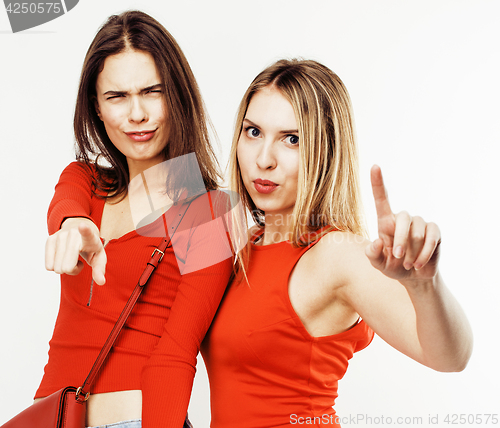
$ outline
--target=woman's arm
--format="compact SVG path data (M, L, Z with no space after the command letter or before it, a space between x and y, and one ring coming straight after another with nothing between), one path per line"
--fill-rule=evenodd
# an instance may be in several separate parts
M92 186L92 173L86 165L78 162L73 162L64 169L55 188L55 193L50 203L47 218L50 237L46 241L45 258L46 269L61 274L77 275L83 267L83 263L78 259L80 255L92 268L94 281L101 285L105 283L105 275L106 255L100 237L99 230L91 216Z
M340 244L334 252L337 260L336 264L344 285L339 288L339 297L354 309L379 336L392 346L411 358L431 368L441 371L460 371L467 365L472 349L472 335L470 327L461 307L445 285L439 273L433 279L411 282L392 280L373 268L364 253L364 248L368 242L357 244Z
M413 359L438 371L459 371L464 369L472 353L472 331L463 310L445 285L438 270L439 251L441 239L439 229L435 224L425 222L419 217L412 218L406 213L394 215L390 209L380 169L376 166L372 170L372 184L378 219L379 238L373 242L352 243L339 244L335 250L341 279L344 286L339 287L339 296L353 308L378 335L391 345Z
M84 267L83 262L78 259L82 257L92 269L92 275L95 282L100 285L105 284L105 270L107 259L103 244L99 236L99 230L91 219L80 217L75 217L64 220L60 229L52 235L49 236L46 242L45 253L45 266L47 270L60 274L78 275Z
M94 222L91 216L92 184L92 171L84 164L80 162L72 162L63 170L55 189L54 195L49 206L47 218L49 236L55 233L61 228L62 224L66 218L77 217L86 218Z
M182 275L175 299L161 337L152 355L144 367L141 380L141 388L143 396L143 427L176 428L182 426L188 407L196 366L196 359L201 343L214 317L232 272L233 261L230 247L223 222L217 212L212 216L208 207L208 216L200 213L207 214L207 206L203 207L203 201L207 196L201 196L189 209L196 216L189 229L180 226L174 234L173 245L176 256L184 258L183 251L178 251L179 247L187 249L187 255L182 262L181 272L189 272Z

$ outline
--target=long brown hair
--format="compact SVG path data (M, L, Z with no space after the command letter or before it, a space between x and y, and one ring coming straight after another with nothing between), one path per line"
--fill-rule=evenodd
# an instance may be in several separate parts
M308 244L310 234L325 226L359 235L366 235L359 184L358 159L352 108L349 95L343 83L338 76L325 66L313 60L292 60L280 60L264 70L256 77L247 90L240 104L237 116L230 157L231 188L240 195L244 205L250 212L254 221L262 227L264 223L264 213L255 206L243 183L237 157L237 147L246 113L253 96L263 88L271 86L280 91L293 107L298 124L300 157L297 200L294 206L290 242L296 246L304 246ZM245 250L239 260L244 266L246 262Z
M112 144L94 106L97 76L103 70L105 58L130 49L149 53L153 58L164 89L164 95L169 117L169 140L163 151L164 160L176 158L189 153L195 153L204 183L207 190L217 189L221 178L218 164L210 144L207 126L209 122L198 86L187 60L173 37L160 23L150 16L140 11L128 11L118 15L112 15L97 33L87 52L82 69L74 118L74 127L77 149L77 159L89 165L94 162L97 173L94 182L95 187L102 192L111 195L126 195L129 182L129 172L125 156ZM178 189L183 185L179 181L185 180L190 181L188 177L170 177L178 181L170 185ZM193 168L188 167L184 169L186 175L194 173ZM103 165L103 158L110 166Z

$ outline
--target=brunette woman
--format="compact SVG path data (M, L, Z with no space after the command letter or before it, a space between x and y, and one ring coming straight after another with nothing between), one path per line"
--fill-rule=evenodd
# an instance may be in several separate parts
M156 20L142 12L130 11L109 18L93 39L84 61L77 100L74 122L78 159L63 171L48 212L49 236L46 247L46 268L61 274L61 305L50 345L49 360L35 399L40 399L65 386L81 384L137 282L153 251L162 239L161 230L173 239L93 385L88 401L87 426L140 427L169 427L190 426L186 416L199 346L212 320L232 271L231 255L227 244L209 225L214 216L219 174L207 133L207 118L197 84L185 57L174 39ZM140 183L147 195L139 208L154 216L145 223L138 222L132 203L134 183ZM158 196L164 203L149 207Z

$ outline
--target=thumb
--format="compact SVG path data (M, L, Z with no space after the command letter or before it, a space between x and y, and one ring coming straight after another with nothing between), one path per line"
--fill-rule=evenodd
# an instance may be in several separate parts
M384 245L382 239L378 238L368 245L365 249L365 253L372 265L374 267L380 270L384 266L385 260L385 256L383 252Z

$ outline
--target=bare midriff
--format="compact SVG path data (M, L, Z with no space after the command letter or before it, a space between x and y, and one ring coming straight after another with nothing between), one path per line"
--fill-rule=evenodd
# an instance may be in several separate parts
M115 423L128 420L141 419L142 411L142 392L139 390L130 390L126 391L118 391L106 393L91 394L87 402L87 409L86 426L93 427ZM39 398L34 401L44 400Z

